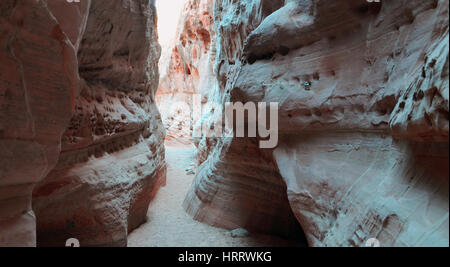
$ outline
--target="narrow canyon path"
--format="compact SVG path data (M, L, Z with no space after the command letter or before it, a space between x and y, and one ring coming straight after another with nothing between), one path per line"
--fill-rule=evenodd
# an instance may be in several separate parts
M128 238L128 246L133 247L244 247L248 246L252 247L281 246L299 246L299 244L291 241L284 240L274 236L251 234L247 237L234 238L230 236L230 231L210 226L196 221L186 214L182 206L183 201L195 176L193 175L188 175L186 170L191 168L195 159L194 147L177 145L176 146L166 145L167 177L167 185L160 190L155 198L150 205L147 216L147 222L131 233Z

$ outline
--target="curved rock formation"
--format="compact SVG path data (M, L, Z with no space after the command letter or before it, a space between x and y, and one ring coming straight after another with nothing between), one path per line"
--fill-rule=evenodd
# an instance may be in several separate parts
M200 149L200 171L185 203L186 209L199 220L227 227L248 227L269 229L275 218L290 218L287 209L284 216L274 213L271 204L282 198L282 186L273 194L262 193L266 190L274 189L281 179L286 183L289 203L311 246L364 246L368 239L377 238L383 246L449 246L448 152L448 1L383 1L379 4L365 1L290 0L282 1L257 0L242 2L216 0L214 13L218 44L215 68L218 83L217 98L222 102L279 102L279 146L273 150L241 149L252 142L251 138L239 139L206 139L207 149ZM254 200L259 206L246 209L242 198L247 204ZM240 148L238 155L234 152L237 143ZM232 170L242 170L239 175Z
M286 193L286 186L278 172L277 168L270 156L259 150L257 146L258 140L211 138L204 136L200 138L193 138L198 150L198 159L200 166L198 176L187 196L184 205L187 212L197 220L216 226L231 229L242 227L252 231L275 234L294 239L303 237L303 233L290 208ZM221 114L218 104L222 103L226 97L224 90L225 83L232 80L233 74L229 73L223 76L214 77L214 81L209 77L216 74L224 65L233 66L237 58L227 58L222 54L231 53L237 53L237 44L242 40L239 36L240 31L235 28L224 28L216 24L216 46L210 48L210 53L216 56L216 47L223 49L218 51L214 72L200 72L200 76L208 78L208 83L197 86L198 90L201 94L202 112L201 120L195 125L193 131L197 136L202 127L211 128ZM268 4L268 8L276 9L273 2ZM191 43L195 50L195 43L187 41L189 48ZM215 22L220 22L216 13ZM240 18L239 13L232 20Z
M0 2L0 144L0 246L32 246L36 244L36 225L34 213L31 209L31 196L34 185L45 177L57 163L60 149L61 137L70 119L74 106L75 99L78 94L80 80L78 74L77 49L86 23L88 2L74 6L62 6L52 1L15 1L5 0Z
M126 0L122 1L99 0L69 3L65 0L37 1L8 1L1 2L0 37L1 43L0 130L0 175L0 246L36 245L36 223L38 246L64 246L67 239L76 237L83 246L126 246L127 233L145 221L148 205L158 188L165 183L164 132L154 98L159 78L157 63L161 54L155 29L156 15L153 1ZM31 210L31 200L36 219Z

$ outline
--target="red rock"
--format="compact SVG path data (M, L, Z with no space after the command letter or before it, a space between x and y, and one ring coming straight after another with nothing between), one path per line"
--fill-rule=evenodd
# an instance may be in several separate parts
M215 35L212 10L213 4L213 0L191 0L186 2L185 6L182 13L171 55L167 62L161 62L162 73L161 80L156 97L158 106L161 111L167 134L166 138L168 142L177 142L187 144L192 143L192 135L194 128L192 124L193 118L192 106L194 94L200 94L206 98L215 83L213 72L213 68L215 57L214 47L215 45Z

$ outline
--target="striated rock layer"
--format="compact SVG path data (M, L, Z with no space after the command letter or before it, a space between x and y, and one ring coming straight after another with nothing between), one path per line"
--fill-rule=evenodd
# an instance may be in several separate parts
M64 246L68 238L78 238L82 246L125 246L128 232L144 222L148 205L158 188L165 183L164 131L154 99L159 77L157 64L160 52L155 30L156 20L154 1L124 0L100 0L69 3L64 0L38 1L6 1L1 2L0 39L1 43L0 132L0 246L36 246L36 227L38 246Z
M369 238L377 238L383 246L449 246L448 155L449 99L448 74L448 1L384 1L372 4L364 0L290 0L282 1L256 0L243 2L215 0L214 16L217 44L215 71L218 87L214 92L216 101L279 102L279 144L274 150L242 149L254 141L250 138L238 139L220 139L204 138L199 143L200 171L185 201L186 209L199 220L231 228L239 226L268 231L273 223L288 232L286 225L290 212L282 208L275 208L267 203L281 202L284 193L311 246L364 246ZM262 193L279 187L276 194ZM254 199L255 205L245 207ZM280 182L286 183L286 191Z
M229 229L244 228L255 232L275 234L290 239L303 239L303 233L289 205L286 193L286 186L277 170L273 160L258 149L256 140L235 139L226 150L212 152L221 154L211 155L209 159L201 165L196 179L187 195L183 205L188 213L197 220L219 227Z

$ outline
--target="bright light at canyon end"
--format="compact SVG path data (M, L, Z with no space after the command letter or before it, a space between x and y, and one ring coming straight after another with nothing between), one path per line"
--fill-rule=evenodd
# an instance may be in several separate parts
M160 44L164 47L170 45L175 36L180 15L186 0L156 0L156 6L158 14L158 30L159 40Z

